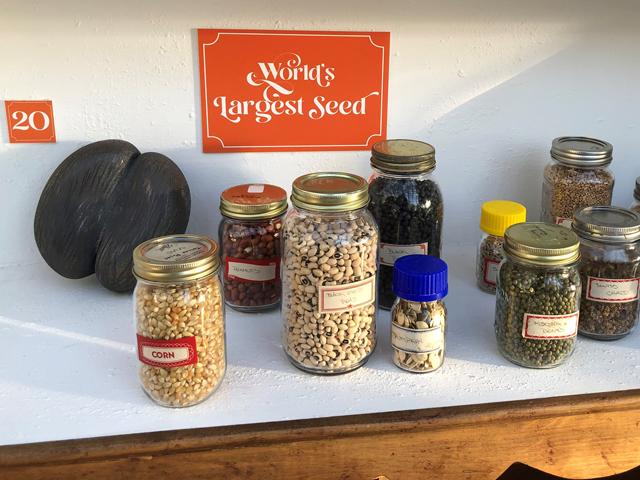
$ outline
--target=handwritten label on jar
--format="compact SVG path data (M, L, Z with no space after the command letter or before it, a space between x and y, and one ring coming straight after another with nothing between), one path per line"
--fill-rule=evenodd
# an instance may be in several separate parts
M564 226L564 227L568 228L572 228L572 218L560 217L555 217L555 224Z
M640 285L640 278L630 279L609 279L589 276L588 281L586 297L589 300L605 303L624 303L638 300Z
M230 257L226 257L225 262L225 278L245 282L265 282L279 279L279 272L280 258L276 257L267 259L255 260L241 259Z
M401 327L392 322L391 325L391 342L393 346L401 350L414 353L424 353L436 350L444 347L444 335L443 330L439 327L424 330L410 329Z
M372 304L375 300L375 275L364 280L347 284L328 286L319 286L318 289L319 296L318 313L322 314L333 313L340 313L363 307Z
M532 339L566 339L576 336L579 316L579 311L574 313L562 315L542 315L525 313L523 322L522 337Z
M404 256L415 254L421 254L426 255L428 251L428 242L419 244L403 245L398 245L385 243L381 243L379 251L381 265L393 266L396 260Z
M196 342L195 336L168 340L148 338L137 334L138 357L141 362L148 365L157 367L170 368L180 367L197 363L198 361Z
M500 262L492 259L484 258L484 282L490 285L496 285L497 281L497 278L499 270Z

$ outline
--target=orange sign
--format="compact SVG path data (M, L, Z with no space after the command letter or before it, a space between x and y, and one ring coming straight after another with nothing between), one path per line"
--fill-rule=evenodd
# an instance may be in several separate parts
M203 152L214 152L336 150L368 150L376 142L386 138L389 43L389 32L333 32L199 29L198 34L202 119Z
M8 137L10 143L55 143L56 141L52 102L48 100L33 101L19 100L5 100L5 106L8 129Z

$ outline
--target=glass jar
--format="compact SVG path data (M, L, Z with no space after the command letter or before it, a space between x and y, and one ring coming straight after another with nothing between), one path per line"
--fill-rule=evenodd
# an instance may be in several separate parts
M638 177L635 182L634 199L634 200L629 208L635 212L640 213L640 177Z
M281 236L282 220L287 208L287 196L285 190L277 186L261 184L246 184L232 187L221 193L220 200L220 211L223 216L219 229L222 261L224 266L224 287L226 304L235 310L251 312L273 309L279 305L281 296L280 265L281 257Z
M436 370L442 366L444 360L447 312L444 299L448 292L447 274L448 270L447 264L438 258L422 255L407 255L395 261L393 276L393 290L397 297L391 310L391 340L394 364L404 370L416 373L424 373Z
M577 263L579 259L579 240L576 234L563 226L541 223L521 223L512 226L505 231L504 258L499 271L496 296L495 330L498 347L503 356L515 364L532 368L548 368L562 364L574 351L578 326L581 286Z
M411 254L421 254L441 257L441 237L443 221L443 202L440 189L433 175L436 165L434 147L426 143L412 140L385 140L374 145L372 149L371 165L374 171L369 180L370 203L369 208L380 229L380 276L378 297L381 308L390 309L395 299L392 287L393 265L398 258Z
M610 205L614 183L613 173L606 167L612 162L612 145L604 141L583 137L560 137L553 140L551 152L552 161L545 167L542 192L541 221L559 224L571 229L571 223L575 212L587 206Z
M581 254L580 271L583 288L580 311L579 333L599 340L613 340L623 337L631 332L637 324L640 303L638 296L640 284L640 214L623 208L602 206L585 208L576 214L573 224L574 231L579 235L581 243Z
M170 407L185 407L197 404L208 398L220 384L226 369L224 306L222 288L219 278L219 260L217 243L206 237L186 234L161 237L144 242L135 249L133 254L134 270L137 282L134 292L134 314L139 364L139 376L143 389L150 398L160 405Z
M313 173L298 178L293 182L292 201L293 205L284 220L283 237L283 300L282 307L283 329L283 347L289 359L296 367L309 372L321 374L342 373L356 369L366 362L376 345L376 294L378 231L375 222L366 207L369 199L366 180L358 176L345 173Z
M526 221L526 208L517 202L502 200L494 200L483 203L481 210L480 228L482 235L477 251L476 266L476 278L478 287L488 293L495 293L498 270L503 258L504 231L512 225Z

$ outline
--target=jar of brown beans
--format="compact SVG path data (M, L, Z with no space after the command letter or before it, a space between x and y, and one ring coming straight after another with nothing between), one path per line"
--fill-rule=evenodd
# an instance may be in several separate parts
M281 297L280 264L281 258L281 239L282 219L287 209L287 196L285 190L277 186L264 184L245 184L232 187L224 191L220 197L220 208L223 218L219 228L222 261L224 266L224 285L226 304L239 311L253 312L271 309L279 305Z

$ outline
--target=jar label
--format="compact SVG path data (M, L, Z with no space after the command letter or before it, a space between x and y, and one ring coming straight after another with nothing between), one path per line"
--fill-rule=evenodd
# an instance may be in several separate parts
M488 258L484 258L484 282L490 285L496 285L499 268L501 262Z
M564 226L564 227L568 228L572 228L572 223L573 219L572 218L562 217L555 217L555 224Z
M542 315L525 313L523 322L522 337L532 339L565 339L577 336L579 312L574 313L562 315Z
M319 296L318 313L322 314L333 313L340 313L367 306L371 304L375 301L375 285L375 275L364 280L347 284L327 286L319 286L318 289Z
M389 266L393 266L396 260L401 257L413 254L420 254L427 255L428 251L428 242L408 245L400 245L384 243L381 243L379 249L380 263Z
M232 257L225 257L225 279L229 279L244 282L263 282L277 280L280 278L280 257L275 257L264 259L254 260L244 259L240 259Z
M168 340L148 338L137 334L138 359L144 364L157 367L170 368L180 367L197 363L198 359L196 343L196 339L194 336Z
M440 349L444 347L444 331L439 327L421 330L404 328L391 322L391 340L392 346L401 350L414 353L424 353Z
M587 288L586 297L589 300L605 303L623 303L635 301L639 298L640 278L630 279L609 279L589 276Z

